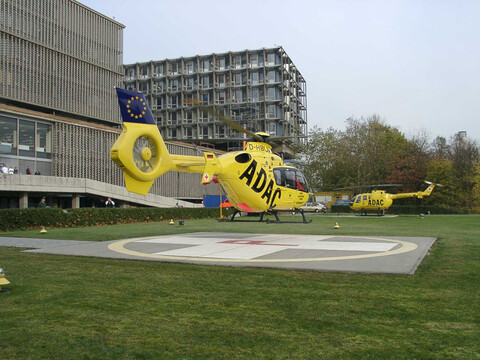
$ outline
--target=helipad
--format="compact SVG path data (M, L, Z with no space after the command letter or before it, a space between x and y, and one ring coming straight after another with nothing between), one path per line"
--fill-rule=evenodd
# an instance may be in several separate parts
M37 245L35 250L29 251L53 254L92 256L115 258L140 259L154 261L168 261L229 266L262 267L332 271L382 273L413 274L436 239L428 237L417 238L409 237L345 236L317 235L257 234L210 232L203 232L129 239L107 242L76 242L71 245L64 241L55 246L43 247Z

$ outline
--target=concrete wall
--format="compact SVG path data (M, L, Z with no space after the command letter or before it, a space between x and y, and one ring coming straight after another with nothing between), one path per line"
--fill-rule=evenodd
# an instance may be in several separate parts
M177 203L184 207L201 207L204 205L198 204L193 204L189 202L179 201L173 198L150 194L144 196L128 192L124 187L114 185L84 178L59 177L35 175L6 175L0 174L0 186L1 192L18 194L20 197L20 208L27 208L28 200L28 194L38 193L47 194L70 194L73 196L72 207L79 207L78 195L106 198L110 197L117 201L126 202L135 205L158 207L174 207Z

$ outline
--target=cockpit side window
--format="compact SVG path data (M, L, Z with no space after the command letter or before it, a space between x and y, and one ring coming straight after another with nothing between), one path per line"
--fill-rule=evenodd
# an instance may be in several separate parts
M274 168L273 171L275 181L278 186L282 186L298 190L307 192L309 191L308 184L302 172L296 169L290 168Z
M298 170L296 170L296 189L299 190L304 191L308 191L308 186L305 178L303 174L303 173Z
M367 199L367 195L364 195L363 197L363 201L366 201Z
M285 186L288 187L292 188L296 188L296 181L295 171L293 171L289 169L285 169Z
M356 203L360 203L361 199L361 195L358 195L356 198L356 202L355 200Z
M274 175L275 181L278 186L283 186L282 178L282 174L281 169L274 169Z

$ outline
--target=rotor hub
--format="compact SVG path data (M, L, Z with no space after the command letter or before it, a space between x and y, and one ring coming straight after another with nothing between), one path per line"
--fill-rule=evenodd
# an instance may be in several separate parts
M142 160L146 161L150 160L152 156L152 152L151 152L150 148L146 147L144 147L141 152L141 156Z

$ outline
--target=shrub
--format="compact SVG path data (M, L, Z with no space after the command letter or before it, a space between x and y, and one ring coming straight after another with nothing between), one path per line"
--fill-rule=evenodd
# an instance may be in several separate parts
M44 226L51 228L95 226L116 224L163 221L164 220L217 218L219 214L219 208L130 208L126 209L120 208L85 208L65 210L58 208L30 208L28 209L6 209L0 210L0 231L5 231L22 230ZM224 215L228 216L233 211L223 209Z

